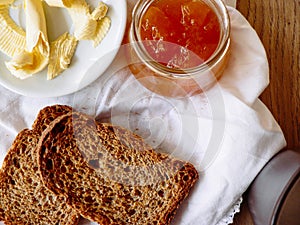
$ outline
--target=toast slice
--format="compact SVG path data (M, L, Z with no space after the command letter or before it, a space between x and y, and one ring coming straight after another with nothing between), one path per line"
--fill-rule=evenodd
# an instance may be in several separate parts
M41 134L53 120L60 116L68 113L72 111L72 109L70 106L64 105L54 105L52 106L48 106L40 110L32 126L32 129L36 131L39 134Z
M37 132L26 129L19 133L15 139L4 160L0 173L0 205L2 217L6 225L15 224L21 225L23 224L64 225L78 224L79 219L79 215L76 211L66 204L66 199L62 196L58 196L54 194L43 185L40 175L38 171L36 148L40 136Z
M185 199L198 178L198 174L195 168L190 163L179 160L165 154L157 153L138 136L123 128L106 123L101 124L80 113L70 113L55 120L43 133L38 145L38 158L39 168L44 184L55 193L64 195L71 206L76 209L84 217L103 225L111 224L115 225L132 224L138 225L153 224L170 224L181 202Z

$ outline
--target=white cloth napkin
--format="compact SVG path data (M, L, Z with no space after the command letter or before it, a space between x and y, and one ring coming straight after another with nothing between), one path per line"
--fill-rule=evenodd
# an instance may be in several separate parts
M183 203L172 224L177 225L203 225L224 224L226 215L246 190L255 177L269 159L286 144L281 130L268 110L258 97L268 84L268 63L264 49L256 33L238 11L229 7L232 27L231 39L232 46L229 64L223 76L217 84L204 94L184 99L176 99L166 98L152 93L139 84L127 69L122 47L117 57L106 73L101 76L97 81L77 93L62 97L41 99L20 96L0 86L0 166L6 153L14 138L20 130L31 126L39 110L48 105L57 104L68 104L103 121L109 121L128 128L142 136L145 140L159 151L167 152L179 158L191 161L199 171L200 178L188 199ZM79 224L95 224L83 219Z

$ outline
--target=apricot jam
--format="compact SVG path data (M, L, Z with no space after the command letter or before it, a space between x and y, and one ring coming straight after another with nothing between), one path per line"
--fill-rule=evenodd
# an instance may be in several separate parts
M128 64L133 74L139 82L151 91L164 96L173 97L186 97L201 93L214 85L221 76L226 67L228 59L230 46L230 21L227 9L222 0L139 0L136 5L133 11L131 24L129 34L129 49L127 53Z
M142 17L140 35L145 44L145 47L147 51L154 60L163 64L168 67L181 68L189 68L197 66L208 60L210 56L214 53L219 43L220 37L220 25L216 13L204 1L184 0L179 1L175 0L155 0L148 8Z

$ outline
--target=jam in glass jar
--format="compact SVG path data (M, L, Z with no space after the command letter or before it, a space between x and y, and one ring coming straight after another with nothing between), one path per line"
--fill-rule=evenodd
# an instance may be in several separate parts
M163 96L176 97L184 97L194 95L203 92L212 86L221 76L226 66L228 59L230 44L230 22L227 10L222 0L139 0L135 6L132 16L132 21L129 33L130 48L127 57L129 60L129 66L133 74L141 84L150 90Z

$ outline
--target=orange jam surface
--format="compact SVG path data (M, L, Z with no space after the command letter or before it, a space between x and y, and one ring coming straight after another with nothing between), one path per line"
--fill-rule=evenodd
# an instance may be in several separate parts
M200 65L205 61L213 54L217 47L220 39L220 26L217 15L215 13L208 5L201 0L155 0L147 9L142 18L140 32L141 38L147 51L152 58L159 63L171 68L191 68Z

